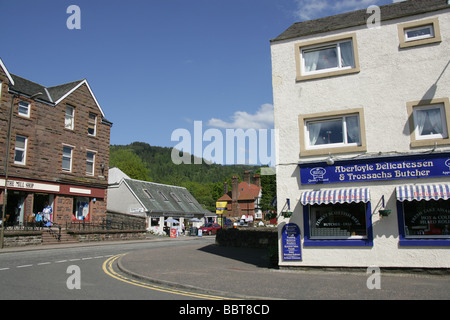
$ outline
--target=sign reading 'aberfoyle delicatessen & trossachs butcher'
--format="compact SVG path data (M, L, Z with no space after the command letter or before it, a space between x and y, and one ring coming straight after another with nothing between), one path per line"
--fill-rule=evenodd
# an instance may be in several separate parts
M366 158L362 159L337 161L332 165L328 165L323 162L319 163L311 163L299 164L301 180L301 185L316 184L354 182L377 181L384 180L407 179L429 178L440 177L450 177L450 153L441 153L437 154L426 154L403 156L376 158Z

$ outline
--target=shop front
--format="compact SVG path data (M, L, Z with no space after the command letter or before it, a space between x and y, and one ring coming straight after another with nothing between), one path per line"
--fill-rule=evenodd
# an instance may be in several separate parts
M94 212L105 212L106 206L104 200L106 193L106 189L70 185L54 183L45 183L33 180L14 178L7 181L8 198L7 198L5 214L5 222L9 225L24 225L35 222L52 223L64 223L77 220L92 221ZM0 178L0 204L3 210L5 188L5 180ZM99 214L93 220L97 220L104 216L104 214Z
M371 157L346 160L336 160L332 165L321 162L299 164L300 182L297 198L298 202L290 218L279 217L280 247L280 266L360 267L367 267L371 266L386 267L450 268L450 182L450 153L432 153L385 157ZM295 260L284 259L283 227L287 225L298 226L300 242L301 259Z

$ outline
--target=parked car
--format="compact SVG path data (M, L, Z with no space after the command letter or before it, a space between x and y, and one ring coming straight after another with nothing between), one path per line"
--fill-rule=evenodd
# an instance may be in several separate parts
M207 234L211 235L212 234L216 234L217 230L222 228L221 227L219 224L215 223L208 223L199 228L202 230L202 234Z

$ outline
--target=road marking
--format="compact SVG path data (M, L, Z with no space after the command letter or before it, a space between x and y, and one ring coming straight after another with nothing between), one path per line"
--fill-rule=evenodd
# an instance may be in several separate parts
M199 293L195 293L181 290L171 289L166 287L154 285L133 279L128 278L114 271L112 266L115 261L127 253L114 256L106 260L103 264L103 271L108 275L120 281L148 289L156 291L164 292L173 294L203 299L210 300L236 300L230 298Z
M49 265L53 263L56 264L70 262L79 261L83 261L96 259L100 259L109 257L113 257L113 255L108 255L106 256L99 256L91 257L77 258L62 260L51 262L50 261L37 263L36 266L40 266ZM21 265L14 267L17 269L25 268L29 267L33 267L33 264L30 264L26 265ZM4 268L0 268L0 271L4 271L12 269L9 267L2 267Z

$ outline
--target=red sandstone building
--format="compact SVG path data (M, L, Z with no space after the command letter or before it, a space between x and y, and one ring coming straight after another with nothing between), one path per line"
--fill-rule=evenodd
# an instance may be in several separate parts
M223 196L216 201L221 202L227 202L227 213L224 215L228 218L235 218L240 219L245 215L245 220L249 221L262 220L262 212L259 206L262 191L261 184L261 180L259 175L253 176L253 184L250 180L250 172L244 172L244 181L239 183L238 177L234 176L232 179L232 189L229 193L227 183L225 183Z
M7 195L5 218L8 223L23 224L32 220L33 214L40 213L47 204L52 207L52 221L61 224L75 220L100 221L105 218L106 212L110 134L112 123L107 120L86 79L52 87L43 86L9 73L0 58L0 207L2 212L5 201L5 186Z

